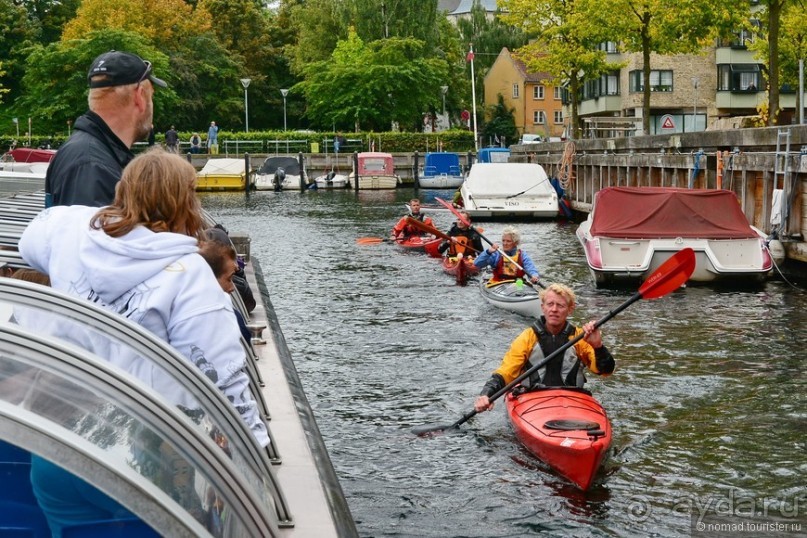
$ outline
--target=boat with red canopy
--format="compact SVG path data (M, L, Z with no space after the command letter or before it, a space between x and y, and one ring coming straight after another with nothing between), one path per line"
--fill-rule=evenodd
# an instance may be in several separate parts
M592 209L587 219L577 229L576 234L585 252L587 262L597 286L644 279L675 253L685 248L693 248L696 256L696 267L689 280L694 282L731 281L758 282L766 278L772 268L772 261L763 233L749 224L733 191L717 189L689 189L658 187L608 187L596 193Z

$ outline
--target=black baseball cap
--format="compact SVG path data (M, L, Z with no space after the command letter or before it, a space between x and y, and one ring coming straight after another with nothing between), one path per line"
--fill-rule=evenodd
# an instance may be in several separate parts
M151 74L152 64L131 53L111 50L98 56L93 62L88 73L89 88L112 87L138 83L148 78L155 86L167 87L167 83Z

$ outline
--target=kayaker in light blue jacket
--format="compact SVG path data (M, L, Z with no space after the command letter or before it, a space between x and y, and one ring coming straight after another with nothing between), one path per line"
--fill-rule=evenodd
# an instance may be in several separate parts
M494 243L477 257L473 264L482 269L490 266L493 270L493 275L489 282L493 282L523 278L526 274L534 284L539 281L539 271L527 253L522 249L518 248L521 238L519 231L514 226L506 226L502 233L502 251L497 243ZM507 255L503 257L502 252Z

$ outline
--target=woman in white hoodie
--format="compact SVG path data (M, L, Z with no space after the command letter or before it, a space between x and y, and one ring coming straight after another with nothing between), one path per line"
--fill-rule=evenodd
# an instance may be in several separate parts
M248 387L249 380L244 368L246 357L240 342L240 333L229 297L224 294L208 264L198 253L198 244L205 227L195 190L196 172L192 165L180 157L156 148L135 158L125 169L112 204L102 208L79 206L55 206L43 211L29 224L19 243L19 249L26 262L39 271L49 275L53 288L116 312L141 325L167 342L194 364L220 389L242 417L261 446L269 445L268 432ZM42 479L33 485L41 502L61 496L60 503L75 501L72 508L58 503L52 511L43 506L52 529L74 521L71 517L87 517L87 502L99 507L92 517L101 519L109 510L88 498L83 506L79 499L63 499L69 495L55 480L46 479L53 470L43 466ZM143 358L104 356L159 391L161 382ZM170 401L178 395L163 394Z

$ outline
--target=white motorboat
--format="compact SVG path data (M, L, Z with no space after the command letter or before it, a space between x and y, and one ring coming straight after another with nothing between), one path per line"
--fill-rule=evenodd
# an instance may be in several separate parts
M536 317L540 315L540 298L537 289L533 286L521 280L507 280L489 285L489 278L482 278L480 282L480 292L484 299L493 306L520 314L527 317Z
M339 174L332 171L328 173L317 177L315 181L318 189L342 189L348 187L348 176L343 174Z
M423 188L439 189L440 188L455 188L460 186L463 182L465 178L461 168L458 155L450 152L430 152L425 155L422 175L418 178L419 186Z
M357 154L358 168L358 190L365 190L395 189L400 182L400 178L395 174L393 157L390 153L376 152L363 152ZM356 188L356 171L350 173L349 178L349 184L350 188Z
M306 187L306 175L299 162L296 157L282 156L270 156L264 162L255 174L254 188L257 190L299 190Z
M577 229L576 234L585 251L587 262L597 286L643 279L679 250L689 247L696 252L696 267L689 281L708 282L727 280L757 282L764 279L773 268L764 233L750 225L741 209L736 196L732 191L713 189L698 190L660 187L608 187L596 193L592 210L587 219Z
M559 211L558 196L542 166L532 163L474 163L461 189L464 209L474 218L557 218Z

